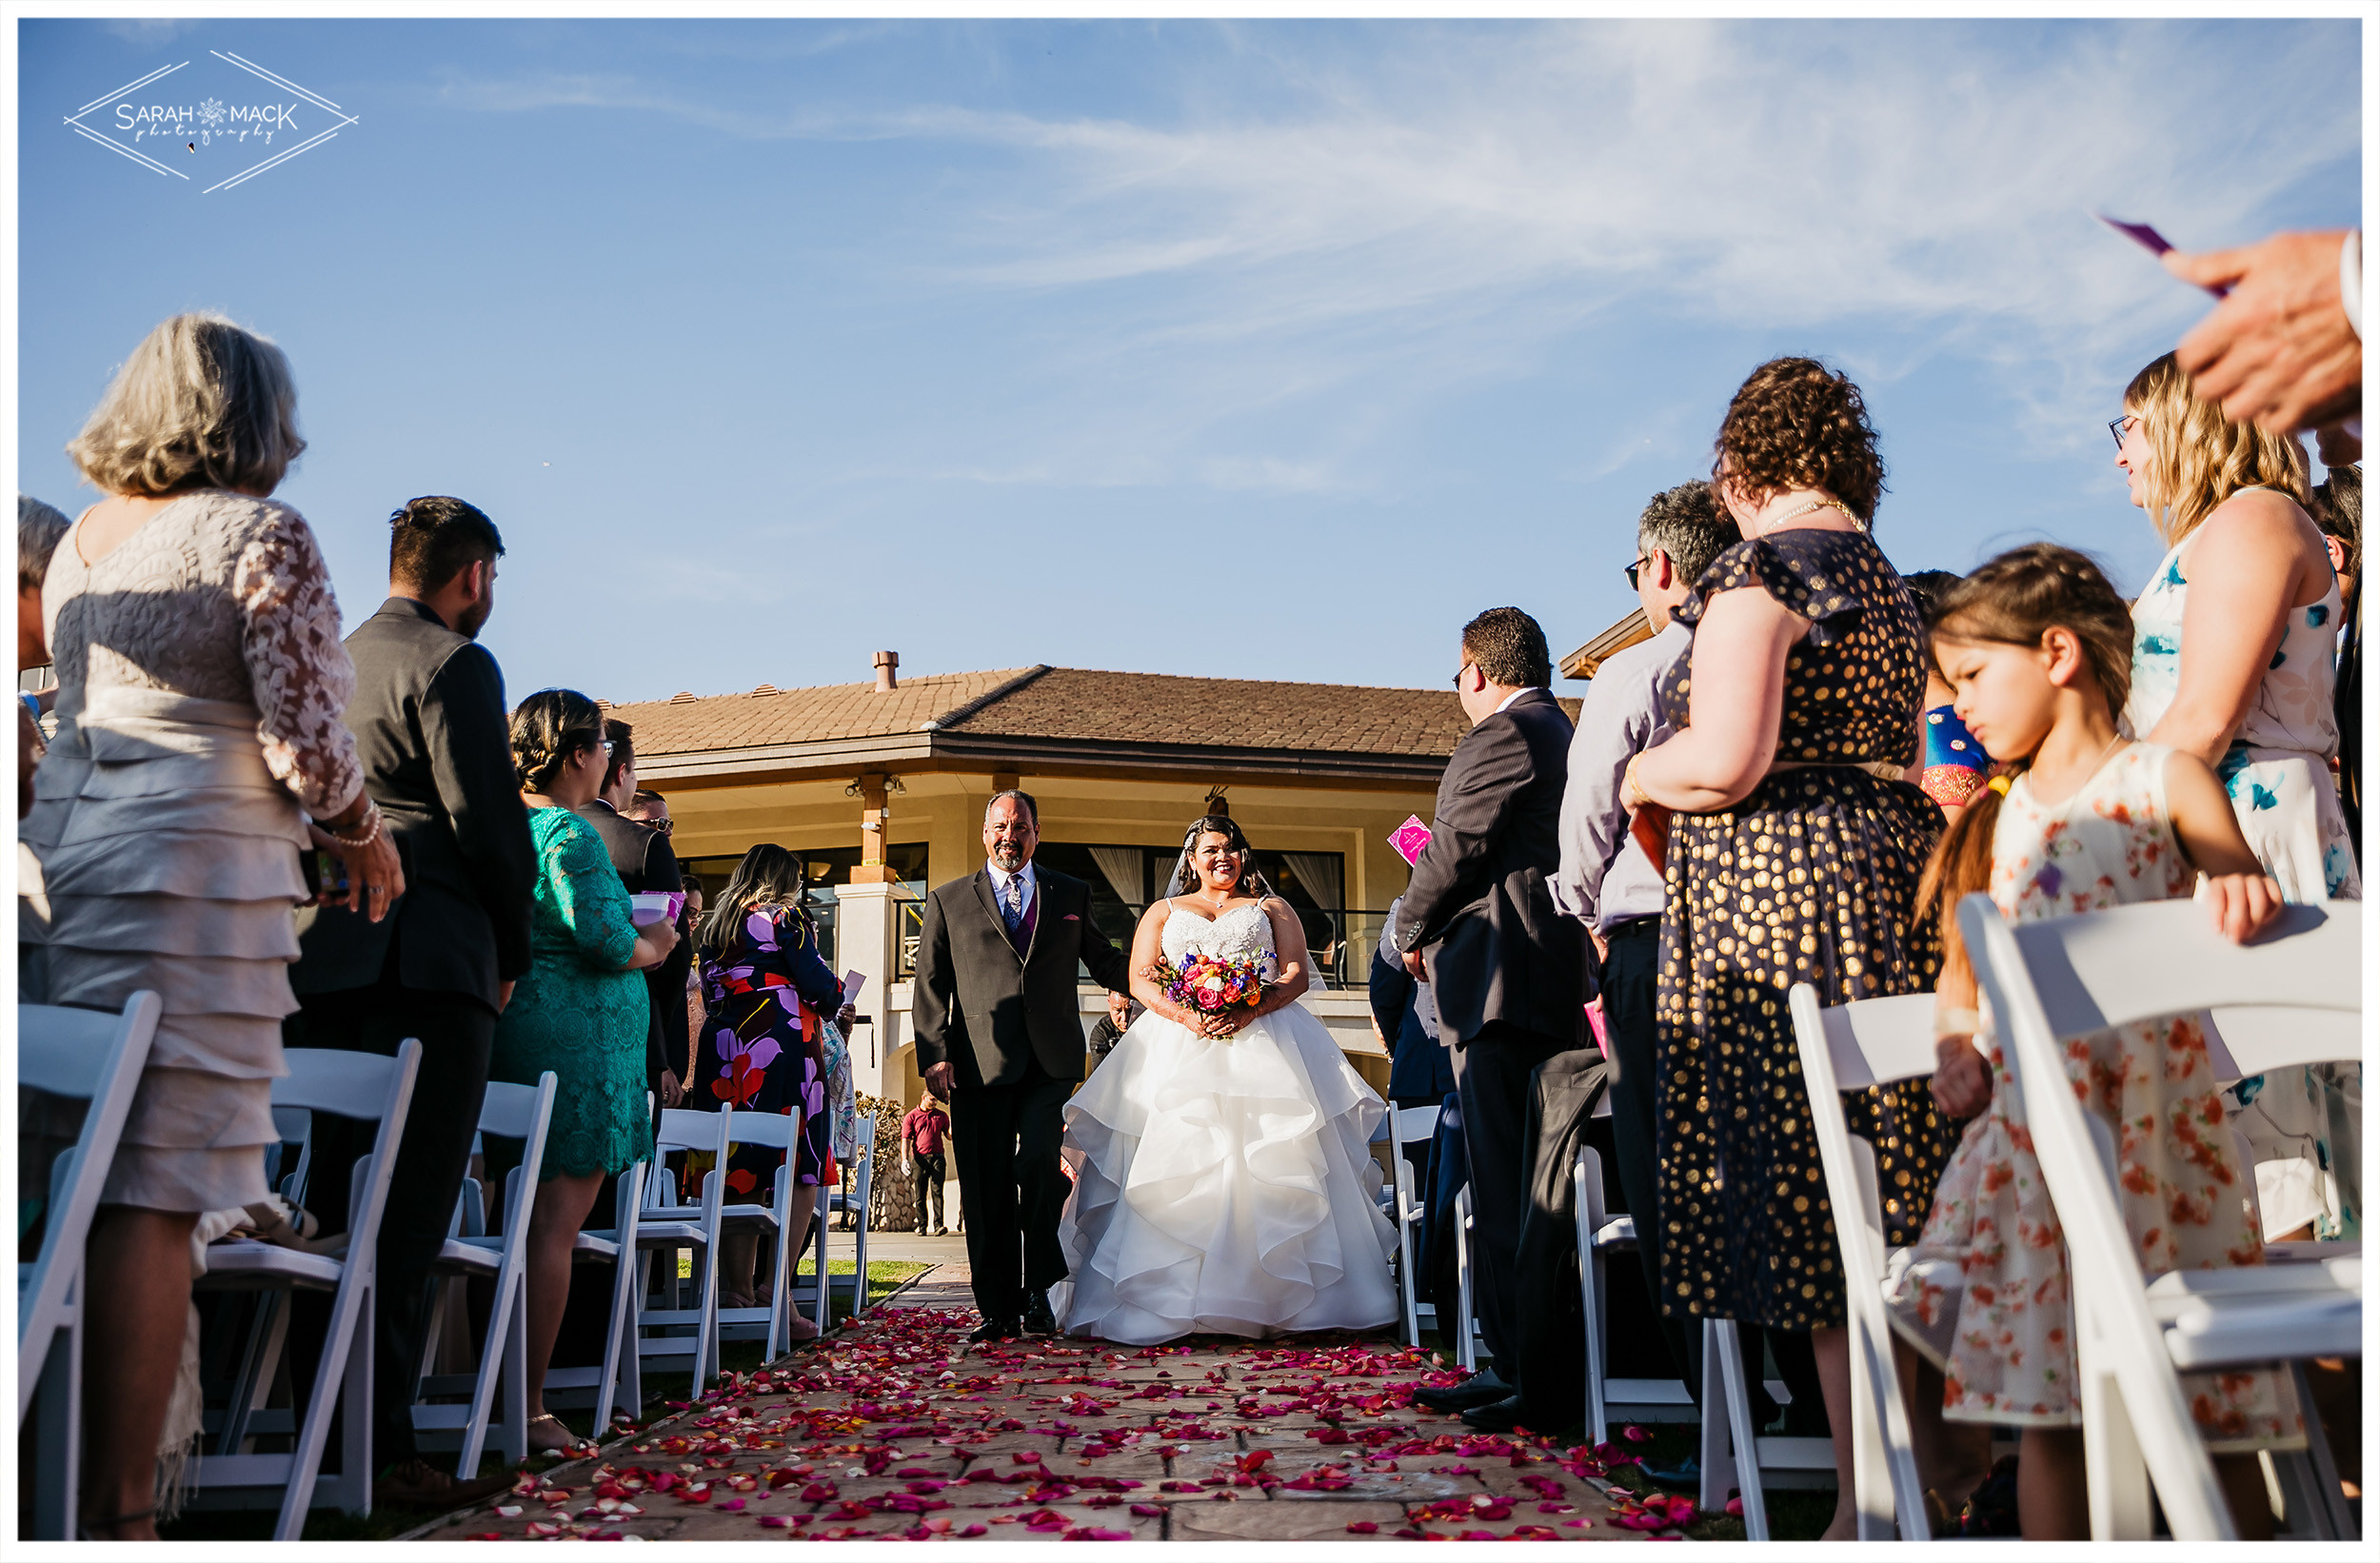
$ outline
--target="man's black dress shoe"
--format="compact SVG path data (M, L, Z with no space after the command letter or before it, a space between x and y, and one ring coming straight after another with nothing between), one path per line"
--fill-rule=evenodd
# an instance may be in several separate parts
M1016 1338L1022 1333L1020 1326L1015 1320L988 1320L968 1335L969 1343L987 1343Z
M1022 1316L1022 1329L1029 1335L1054 1335L1058 1333L1058 1326L1046 1295L1037 1294L1026 1299Z
M1459 1418L1467 1425L1485 1432L1506 1433L1523 1425L1527 1415L1520 1396L1516 1395L1496 1401L1476 1405L1462 1412Z
M1415 1403L1441 1413L1453 1414L1504 1399L1514 1394L1513 1387L1502 1381L1492 1369L1481 1371L1460 1384L1440 1388L1425 1388L1416 1391L1413 1396Z

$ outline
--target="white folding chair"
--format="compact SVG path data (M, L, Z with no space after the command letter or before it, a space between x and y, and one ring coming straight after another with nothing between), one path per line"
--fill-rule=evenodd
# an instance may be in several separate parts
M642 1415L643 1399L640 1322L644 1299L643 1268L645 1260L639 1248L640 1217L651 1164L642 1160L620 1174L615 1181L613 1223L607 1228L581 1230L573 1238L572 1265L610 1263L614 1270L604 1355L600 1365L547 1368L543 1395L548 1407L593 1406L595 1436L600 1440L611 1430L616 1408L625 1405L631 1419Z
M717 1368L717 1260L730 1142L730 1113L664 1109L644 1205L638 1210L635 1239L641 1300L635 1317L636 1349L642 1360L689 1358L690 1399L698 1398ZM662 1160L672 1149L704 1153L713 1158L697 1198L684 1200ZM677 1275L677 1255L683 1250L692 1253L692 1277L683 1282ZM660 1276L650 1275L654 1255L662 1258ZM667 1306L652 1305L655 1292L667 1298ZM690 1304L684 1294L690 1286L694 1295Z
M245 1438L217 1440L219 1452L191 1461L189 1480L194 1507L258 1507L280 1503L274 1539L296 1540L310 1508L321 1502L356 1514L369 1514L373 1465L370 1450L376 1240L422 1050L418 1039L406 1039L392 1058L341 1050L291 1049L283 1055L289 1073L271 1085L275 1104L377 1123L371 1151L354 1163L346 1247L334 1254L318 1254L250 1240L216 1243L208 1249L208 1274L196 1283L201 1291L325 1292L331 1294L330 1318L306 1408L288 1430L295 1448L283 1454L249 1451L262 1430L251 1415ZM334 1407L343 1402L340 1474L319 1474ZM287 1339L285 1305L268 1353L277 1358ZM261 1396L275 1377L268 1362L252 1381Z
M1616 1415L1642 1420L1688 1419L1695 1415L1693 1399L1683 1377L1609 1376L1608 1256L1624 1256L1634 1261L1638 1250L1635 1216L1609 1211L1599 1155L1582 1142L1572 1171L1577 1240L1581 1259L1581 1296L1586 1343L1588 1425L1594 1443L1608 1442Z
M720 1232L751 1232L771 1239L768 1276L755 1276L756 1285L765 1282L767 1301L744 1308L715 1308L711 1373L717 1374L719 1342L728 1338L764 1340L764 1359L774 1359L788 1335L788 1277L792 1263L786 1239L786 1221L795 1194L793 1163L801 1119L786 1114L723 1110L729 1120L729 1143L764 1147L785 1152L784 1161L776 1169L769 1202L722 1203L719 1213ZM818 1221L823 1251L823 1202Z
M867 1241L872 1183L874 1143L872 1137L863 1138L855 1158L851 1193L831 1192L826 1204L830 1212L850 1211L853 1215L855 1266L852 1277L828 1276L829 1301L835 1291L847 1291L852 1295L848 1317L857 1318L865 1311L867 1293Z
M2227 1057L2212 1059L2220 1076L2361 1056L2359 906L2344 903L2289 906L2276 925L2245 948L2219 937L2201 904L2175 900L2010 925L1979 893L1959 904L1959 928L2002 1032L2003 1049L2019 1086L2034 1150L2066 1238L2071 1273L2093 1539L2149 1539L2151 1484L2177 1540L2235 1539L2233 1521L2180 1384L2179 1373L2273 1365L2361 1353L2361 1265L2349 1260L2172 1273L2145 1284L2115 1193L2117 1149L2105 1124L2078 1102L2067 1073L2063 1043L2119 1024L2211 1010ZM2321 1442L2318 1419L2307 1407L2309 1441ZM2314 1523L2337 1523L2328 1495Z
M1471 1186L1467 1182L1458 1192L1454 1202L1453 1220L1457 1261L1458 1306L1456 1347L1458 1364L1468 1371L1477 1371L1479 1348L1485 1340L1477 1316L1471 1240L1473 1225ZM1510 1368L1510 1364L1497 1364L1499 1370Z
M43 1005L18 1005L20 1087L89 1102L74 1144L57 1157L49 1171L42 1240L34 1261L18 1265L18 1413L21 1436L30 1436L35 1449L33 1538L72 1539L79 1483L81 1356L87 1235L162 1012L158 995L145 990L132 995L121 1014ZM38 1397L41 1415L29 1434L24 1423Z
M1921 1482L1894 1366L1893 1339L1883 1299L1886 1251L1874 1149L1866 1138L1849 1134L1839 1093L1933 1074L1935 1067L1934 994L1921 992L1822 1008L1814 986L1799 982L1788 996L1813 1121L1842 1255L1851 1346L1854 1494L1859 1540L1879 1540L1899 1539L1931 1540ZM1757 1494L1757 1470L1747 1467L1739 1476L1749 1536L1762 1538L1751 1530Z
M1436 1133L1441 1109L1438 1106L1400 1107L1391 1104L1388 1115L1389 1151L1393 1204L1391 1214L1398 1231L1397 1273L1407 1343L1418 1347L1421 1316L1427 1316L1435 1329L1438 1321L1434 1303L1424 1300L1417 1265L1417 1230L1426 1218L1426 1201L1417 1186L1413 1168L1403 1152L1406 1145L1431 1140Z
M479 1133L523 1140L522 1161L507 1174L498 1234L486 1234L479 1184L468 1177L457 1209L463 1230L447 1238L430 1270L439 1289L426 1335L419 1395L410 1411L418 1446L425 1449L459 1448L457 1477L474 1479L491 1430L499 1452L513 1464L527 1459L526 1264L527 1237L558 1079L550 1070L532 1087L497 1080L486 1083ZM468 1375L432 1375L428 1357L441 1336L447 1312L473 1278L493 1281L493 1297L477 1370ZM432 1404L432 1396L468 1394L466 1404ZM499 1382L505 1391L502 1415L494 1415Z

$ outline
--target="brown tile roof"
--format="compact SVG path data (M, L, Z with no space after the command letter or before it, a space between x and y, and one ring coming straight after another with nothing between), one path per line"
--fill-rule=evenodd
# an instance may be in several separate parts
M975 742L997 739L1443 759L1470 725L1452 691L1190 677L1043 667L905 678L888 694L863 683L640 702L612 708L611 714L634 725L640 760L809 743L936 733ZM1578 702L1566 699L1562 703L1575 716Z
M963 734L1315 752L1445 757L1470 725L1452 691L1286 683L1055 668L947 726Z
M611 707L607 714L633 725L637 753L642 757L917 733L927 721L975 701L1030 670L1026 668L902 678L894 691L879 694L871 682L811 687L696 697L683 694L668 701L638 702Z

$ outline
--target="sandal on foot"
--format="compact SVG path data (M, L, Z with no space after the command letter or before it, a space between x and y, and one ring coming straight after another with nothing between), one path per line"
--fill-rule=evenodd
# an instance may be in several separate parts
M595 1448L592 1442L574 1434L552 1414L548 1413L529 1418L526 1428L526 1439L530 1454L580 1454ZM541 1424L549 1424L558 1431L565 1441L558 1443L541 1442L538 1433Z

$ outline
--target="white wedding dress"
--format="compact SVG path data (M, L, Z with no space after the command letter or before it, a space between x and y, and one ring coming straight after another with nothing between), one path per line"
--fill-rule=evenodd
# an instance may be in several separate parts
M1396 1237L1371 1193L1378 1182L1367 1146L1385 1111L1316 1016L1294 1002L1224 1039L1209 1039L1152 1012L1141 1015L1064 1108L1063 1157L1076 1181L1060 1226L1071 1277L1050 1293L1065 1332L1145 1346L1199 1332L1262 1337L1290 1332L1384 1326L1399 1314L1389 1265ZM1162 928L1161 949L1177 965L1193 953L1276 958L1269 920L1256 904L1209 920L1176 907Z

